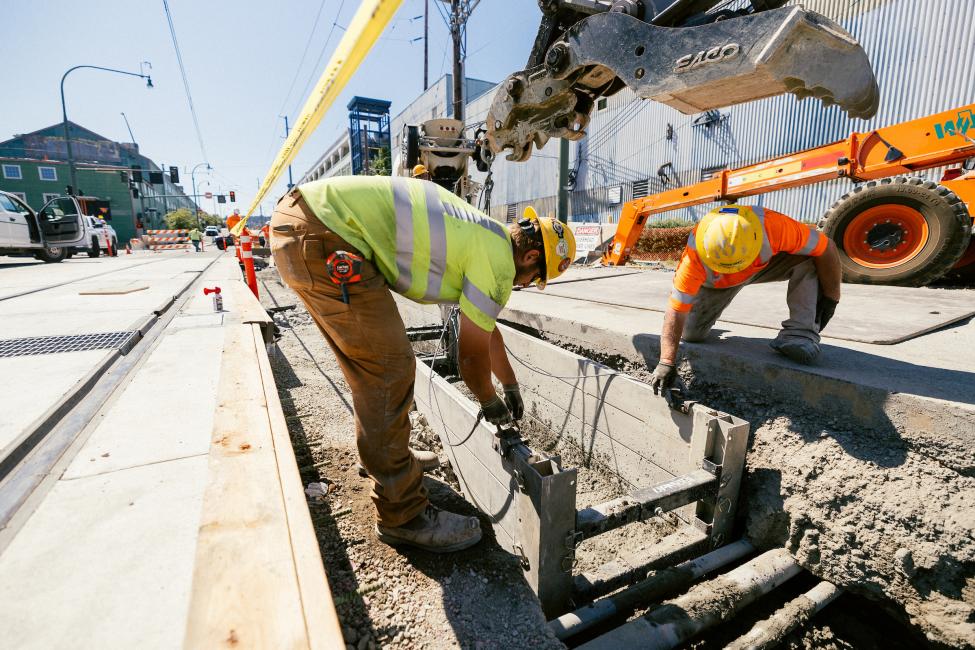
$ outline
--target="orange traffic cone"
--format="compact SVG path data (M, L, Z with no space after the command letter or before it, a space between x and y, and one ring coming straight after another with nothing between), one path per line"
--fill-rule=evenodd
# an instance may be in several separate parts
M132 254L131 244L130 243L126 243L126 254L128 255Z

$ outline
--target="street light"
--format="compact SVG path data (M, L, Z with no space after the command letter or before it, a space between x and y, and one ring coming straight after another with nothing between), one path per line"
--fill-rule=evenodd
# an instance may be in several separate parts
M193 189L193 199L196 210L196 215L198 226L202 225L200 219L200 213L195 178L195 171L201 166L205 165L208 172L212 169L212 168L208 162L200 163L193 167L191 171L191 178Z
M143 78L147 80L147 88L153 88L151 77L147 74L137 73L91 65L78 65L67 70L62 77L60 84L60 89L63 117L63 126L65 138L69 171L72 193L74 193L78 190L72 152L66 109L66 105L64 91L64 83L67 76L73 71L82 68L94 69Z

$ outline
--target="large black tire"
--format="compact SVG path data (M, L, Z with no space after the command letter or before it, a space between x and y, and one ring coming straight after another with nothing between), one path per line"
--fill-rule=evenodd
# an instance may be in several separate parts
M411 175L414 166L419 163L420 152L419 145L419 128L416 126L406 126L406 159L407 173Z
M918 287L923 286L941 277L960 259L970 242L972 221L965 205L958 196L945 187L918 177L894 177L866 183L840 198L823 217L819 225L838 247L843 271L843 278L845 282ZM917 253L902 263L884 268L873 268L855 261L844 249L844 238L847 228L855 218L866 210L885 205L905 206L921 215L927 227L927 240Z
M99 244L96 238L92 238L91 244L87 251L88 257L93 258L98 258L101 252Z
M58 263L63 261L68 255L67 248L53 246L44 248L34 254L35 258L46 263Z
M113 257L117 257L119 253L118 252L118 244L117 239L113 238L111 241L111 256Z

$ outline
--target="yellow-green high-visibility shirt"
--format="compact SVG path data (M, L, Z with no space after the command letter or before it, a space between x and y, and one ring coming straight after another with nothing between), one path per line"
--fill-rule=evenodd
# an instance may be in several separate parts
M493 331L499 313L509 298L513 287L515 272L510 236L505 226L432 182L406 178L373 176L341 176L305 183L298 188L307 205L323 223L373 262L395 291L417 302L459 304L462 313L484 330Z

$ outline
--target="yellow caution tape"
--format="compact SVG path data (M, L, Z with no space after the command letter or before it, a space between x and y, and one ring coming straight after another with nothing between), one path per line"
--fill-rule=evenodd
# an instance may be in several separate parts
M363 0L302 110L284 144L278 153L258 192L243 218L230 231L238 237L245 227L248 219L304 144L308 137L313 133L332 104L342 91L400 6L403 0Z

